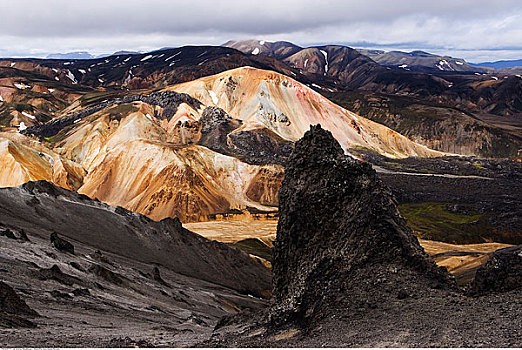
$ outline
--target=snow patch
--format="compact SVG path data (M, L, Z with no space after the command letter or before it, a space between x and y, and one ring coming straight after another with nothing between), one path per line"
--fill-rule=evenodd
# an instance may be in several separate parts
M56 90L53 88L48 88L48 90L51 94L52 93Z
M36 118L36 117L24 111L22 112L21 113L21 114L31 119L35 120Z
M0 102L4 102L4 100L2 96L0 94Z
M181 53L181 52L182 51L178 52L175 54L171 56L166 59L165 58L165 62L166 62L177 56Z
M83 69L78 69L79 72L83 74L86 74L86 71Z
M328 55L326 51L322 50L319 51L324 55L326 64L325 65L324 70L325 72L324 74L325 76L328 71Z
M80 119L75 119L77 120L73 121L73 124L76 124L82 120Z
M147 112L146 116L148 119L152 121L153 120L151 115L148 113Z
M192 120L185 115L181 116L177 121L177 122L186 123L184 122L189 122Z
M23 83L14 83L14 86L19 89L22 90L29 88L30 88L30 86Z
M498 80L499 78L495 76L492 76L493 81L494 80Z
M73 84L77 84L77 81L73 73L69 70L67 70L67 72L66 77L70 79L73 83Z
M458 65L464 65L464 63L460 61L456 61L454 62Z
M58 72L58 69L54 68L52 68L52 71L56 73Z
M98 78L98 81L101 83L105 82L102 80L103 79Z
M123 61L123 62L127 62L132 58L130 57L129 57L124 60Z
M306 60L305 58L304 67L305 68L306 68L309 60L308 57Z
M436 65L437 68L442 71L446 70L446 67L449 70L454 70L449 64L447 60L443 59L441 59Z
M24 122L20 122L18 129L19 132L27 129L27 127Z
M263 40L259 41L260 46L261 45L264 45L266 43L264 42L266 41Z
M14 62L13 61L10 65L10 67L14 67L16 63Z
M214 104L217 105L217 104L219 101L219 100L216 94L213 90L209 90L208 92Z
M407 64L403 64L398 66L400 68L405 68L409 66Z
M259 48L256 47L251 53L254 55L258 55L260 51Z
M55 77L55 80L58 81L60 80L59 77Z
M152 55L148 55L146 56L140 60L142 62L148 60L154 56Z
M314 83L312 83L312 86L317 88L322 89L322 87Z

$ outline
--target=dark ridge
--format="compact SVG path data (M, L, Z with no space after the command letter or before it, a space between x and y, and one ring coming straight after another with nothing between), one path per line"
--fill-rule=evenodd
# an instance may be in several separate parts
M88 271L108 282L114 284L121 286L125 285L128 283L127 279L122 276L121 275L110 270L100 265L96 264L92 264L89 268Z
M76 120L85 118L111 105L118 104L125 104L140 101L156 106L164 108L161 114L156 115L157 118L164 119L168 119L174 116L180 104L185 103L196 109L200 109L201 102L187 94L183 93L178 93L174 91L163 91L152 93L148 95L131 95L106 101L70 114L61 118L53 120L47 123L29 127L21 133L35 135L41 137L50 137L55 135L67 127L73 125Z
M71 286L75 284L83 285L83 282L78 278L63 272L61 270L58 265L53 265L52 267L47 269L43 268L36 272L37 277L41 280L53 280L64 285Z

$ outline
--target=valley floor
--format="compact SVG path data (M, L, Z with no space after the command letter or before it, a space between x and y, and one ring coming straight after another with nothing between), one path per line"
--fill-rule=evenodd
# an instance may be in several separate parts
M419 239L421 245L425 250L435 261L439 266L443 266L447 268L449 272L455 275L460 284L467 284L472 278L477 268L486 262L488 258L488 254L496 250L510 246L509 244L497 243L465 244L450 244L431 240ZM250 239L257 239L261 241L270 248L276 237L277 225L277 220L225 220L223 221L215 221L191 223L183 224L186 228L203 236L209 239L231 244Z

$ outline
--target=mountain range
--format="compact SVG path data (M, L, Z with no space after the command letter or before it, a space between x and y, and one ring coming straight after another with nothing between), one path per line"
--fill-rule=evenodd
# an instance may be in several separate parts
M356 50L383 65L400 65L405 69L413 67L418 67L435 68L442 70L467 71L480 70L487 67L497 69L520 67L522 66L522 60L503 60L472 63L460 58L455 58L448 56L441 56L420 50L408 52L395 50L396 51L388 51L372 49L357 48ZM281 57L286 55L284 51L291 52L299 47L289 42L269 42L262 40L257 40L235 41L231 40L223 44L223 46L233 47L235 46L242 51L246 51L250 50L250 53L267 53L261 46L281 47L280 51ZM64 53L51 53L46 56L47 59L88 59L101 58L111 56L111 54L94 55L86 51L76 51ZM131 54L139 54L143 52L121 50L114 53L112 55ZM170 49L173 47L167 47L157 50L160 51ZM446 65L447 60L451 61L452 64ZM257 41L258 45L254 45Z
M495 157L516 157L520 148L520 116L522 104L520 97L522 81L518 75L513 74L498 76L467 64L464 60L446 58L421 52L408 53L364 51L368 56L352 48L341 46L325 46L302 48L287 42L272 43L251 40L247 41L230 41L225 44L255 56L266 55L280 59L322 87L320 92L335 102L363 116L388 126L429 147L447 152Z
M517 67L522 67L522 59L517 59L519 60L502 60L490 62L484 62L473 64L471 65L483 67L488 67L496 69L512 68Z

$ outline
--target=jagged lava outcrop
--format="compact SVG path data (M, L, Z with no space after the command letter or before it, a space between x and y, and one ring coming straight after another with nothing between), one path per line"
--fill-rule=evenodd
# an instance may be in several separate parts
M356 304L366 302L376 304L385 303L387 299L416 292L423 288L451 286L451 279L448 273L436 266L424 251L403 218L399 214L396 203L389 189L382 184L369 164L360 162L344 154L343 149L330 133L318 125L312 127L297 144L289 160L279 196L280 217L273 255L274 287L274 308L271 316L274 323L298 322L302 323L324 312L324 308L335 308L339 296L350 295L350 303Z

